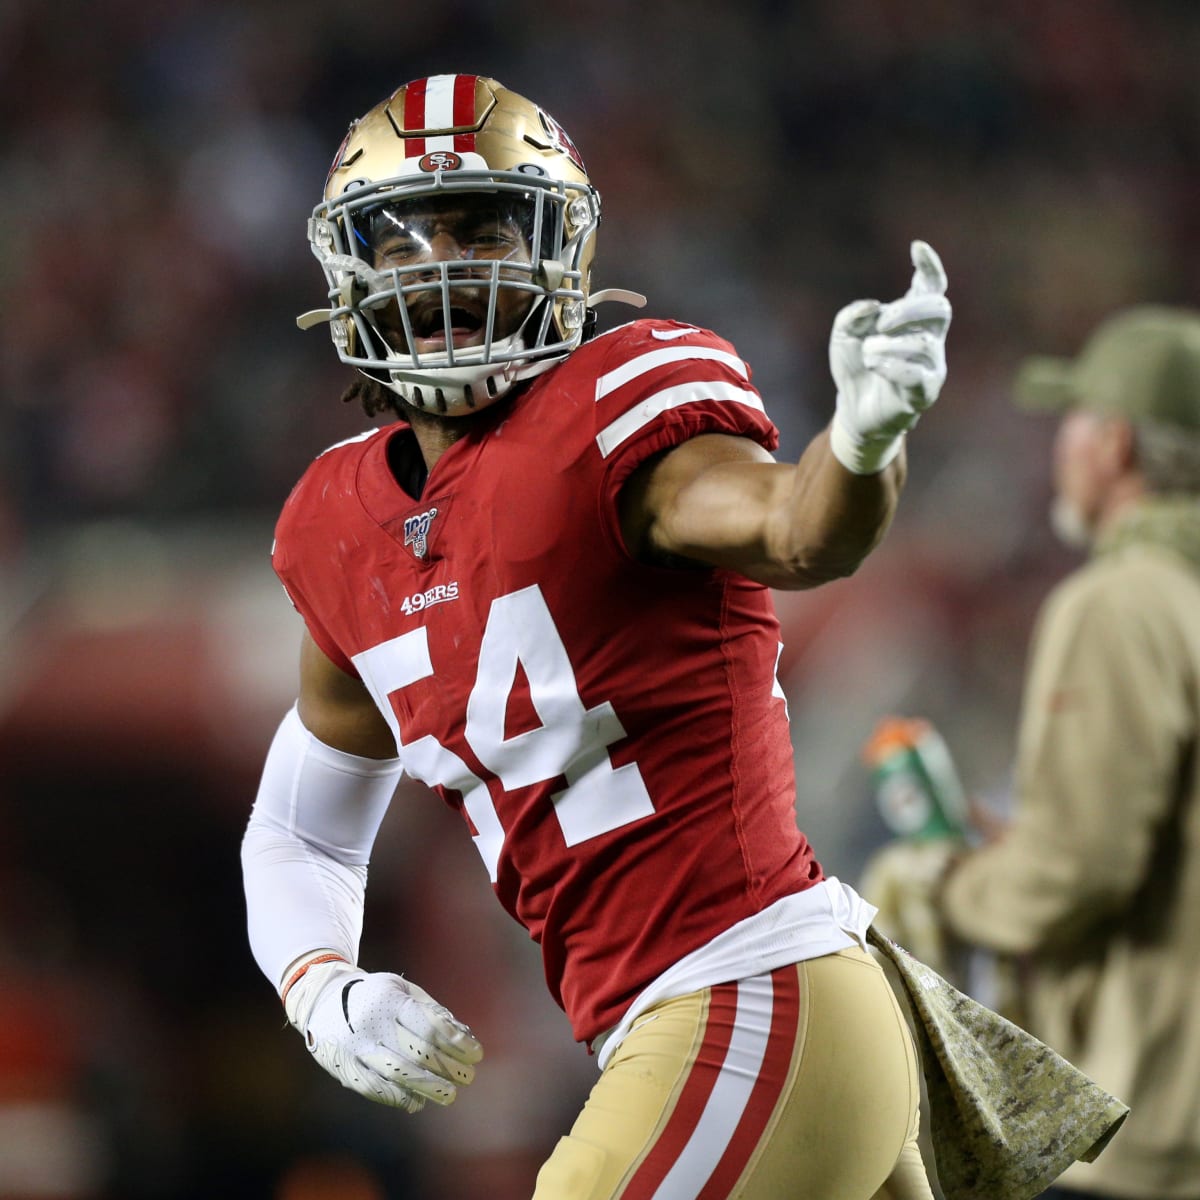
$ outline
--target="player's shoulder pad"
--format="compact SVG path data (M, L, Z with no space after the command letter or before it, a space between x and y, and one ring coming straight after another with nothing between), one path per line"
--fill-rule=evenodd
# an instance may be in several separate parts
M378 434L383 433L383 426L368 429L350 437L341 440L328 447L317 455L317 461L340 451L347 452L347 448L359 446Z
M682 348L715 347L737 357L736 352L731 343L709 329L676 320L649 318L641 318L616 327L599 335L585 346L601 352L606 361L627 357L668 346Z
M750 388L751 370L730 342L707 329L677 321L642 319L621 326L594 340L595 354L587 368L595 377L595 400L604 408L616 403L620 408L638 396L652 393L672 382L695 380L721 381L738 388Z
M384 432L384 427L374 427L337 442L318 453L301 478L301 483L312 477L330 478L347 471L353 472L373 439Z
M751 379L751 370L730 342L707 329L675 320L637 320L615 329L592 342L599 354L587 363L593 400L594 438L604 458L649 436L664 446L705 431L749 435L773 444L775 435Z
M385 427L375 427L335 443L319 453L306 469L292 490L283 508L280 521L286 524L289 518L300 519L299 515L312 503L326 508L340 495L353 496L358 466L364 453L374 438L383 432Z

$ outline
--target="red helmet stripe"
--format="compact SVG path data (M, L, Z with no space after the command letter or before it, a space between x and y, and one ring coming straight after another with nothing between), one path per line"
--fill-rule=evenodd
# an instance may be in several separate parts
M455 78L453 94L453 126L474 126L476 118L475 98L477 75L459 75ZM456 134L454 141L454 149L461 153L475 150L475 133Z
M457 75L455 79L453 91L453 126L473 126L475 122L475 97L477 77L473 75Z
M403 126L405 130L426 128L426 95L428 79L419 79L409 84L405 91L403 115ZM422 157L425 152L425 138L412 139L405 139L405 157Z

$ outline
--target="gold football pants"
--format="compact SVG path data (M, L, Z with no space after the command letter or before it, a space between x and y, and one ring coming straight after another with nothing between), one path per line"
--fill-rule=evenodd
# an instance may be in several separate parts
M569 1135L562 1138L539 1173L534 1200L920 1200L932 1200L916 1141L919 1091L918 1069L909 1031L883 972L868 954L855 948L662 1002L639 1017L601 1075Z

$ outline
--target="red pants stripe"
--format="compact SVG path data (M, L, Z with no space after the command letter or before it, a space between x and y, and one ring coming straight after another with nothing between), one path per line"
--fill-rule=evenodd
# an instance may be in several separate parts
M915 1055L904 1020L883 974L866 953L853 949L664 1002L639 1018L608 1064L577 1121L539 1173L535 1200L788 1200L931 1200L916 1144L918 1081Z

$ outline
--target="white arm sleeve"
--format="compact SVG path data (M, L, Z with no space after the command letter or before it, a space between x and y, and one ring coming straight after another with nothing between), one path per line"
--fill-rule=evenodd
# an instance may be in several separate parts
M251 950L257 964L278 991L289 964L314 949L331 949L355 963L362 927L367 867L377 831L403 771L399 759L378 760L348 754L321 743L304 727L294 706L284 718L269 749L257 797L242 843L241 854Z

